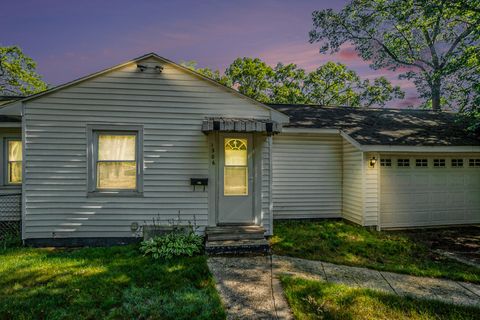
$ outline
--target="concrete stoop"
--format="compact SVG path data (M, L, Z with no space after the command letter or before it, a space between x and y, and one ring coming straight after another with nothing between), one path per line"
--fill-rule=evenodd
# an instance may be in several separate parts
M268 242L265 238L265 229L260 226L222 226L220 227L207 227L205 232L206 238L205 250L208 255L264 255L270 253L270 247Z

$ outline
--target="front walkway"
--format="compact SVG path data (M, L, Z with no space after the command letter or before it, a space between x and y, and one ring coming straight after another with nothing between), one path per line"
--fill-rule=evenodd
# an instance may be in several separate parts
M480 307L480 285L442 279L419 277L334 264L316 261L280 256L273 256L271 261L269 255L260 257L213 257L208 259L208 264L216 280L218 289L226 308L229 319L288 319L292 317L278 281L278 275L285 274L323 281L335 282L357 287L369 288L403 296L408 295L421 298L433 299L450 303L475 306Z

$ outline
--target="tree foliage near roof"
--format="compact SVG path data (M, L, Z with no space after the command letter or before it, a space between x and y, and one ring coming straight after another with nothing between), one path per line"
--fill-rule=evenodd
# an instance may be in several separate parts
M393 86L384 76L372 80L366 79L362 80L355 71L349 69L343 64L332 62L328 62L310 73L300 68L295 64L287 64L279 63L273 68L258 58L236 58L233 63L229 65L222 76L218 70L214 71L208 68L196 68L196 61L182 62L183 65L225 85L230 86L242 93L258 101L265 103L310 104L362 107L369 107L373 106L382 107L389 101L396 99L403 99L405 93L397 86Z
M474 109L475 94L471 94L472 88L480 79L480 74L469 67L467 62L479 54L480 24L480 0L458 0L454 1L434 0L351 0L339 13L329 9L313 12L313 29L310 33L310 42L321 42L320 53L334 53L339 51L343 45L350 43L364 60L369 61L373 69L386 68L390 70L403 72L399 77L413 80L421 97L424 98L424 106L438 111L443 107L457 108L461 111Z
M385 77L375 78L372 83L369 79L361 80L355 71L349 69L341 63L328 62L307 75L303 90L308 103L330 106L334 105L360 107L383 106L389 101L396 98L403 99L404 93L398 86L393 86Z
M19 47L15 46L10 46L6 47L0 47L0 94L5 96L28 95L40 92L47 89L47 85L42 80L40 75L36 71L36 63L29 57L25 55Z

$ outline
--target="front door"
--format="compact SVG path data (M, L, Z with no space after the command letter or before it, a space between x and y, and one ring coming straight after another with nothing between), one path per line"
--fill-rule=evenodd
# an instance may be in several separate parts
M254 222L253 207L253 144L252 134L219 134L220 151L219 164L219 183L218 224L251 224Z

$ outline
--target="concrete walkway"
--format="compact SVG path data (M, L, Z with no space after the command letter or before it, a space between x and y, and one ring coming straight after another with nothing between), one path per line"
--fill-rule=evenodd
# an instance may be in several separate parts
M349 286L367 288L378 290L402 296L408 295L421 298L438 300L449 303L476 306L480 307L480 285L469 283L435 278L419 277L389 272L379 271L364 268L352 267L341 265L337 265L329 263L281 256L274 256L273 259L275 274L289 274L301 277L344 284Z
M442 279L418 277L388 272L381 272L369 269L345 266L322 262L281 256L273 256L271 261L269 256L264 257L212 257L208 259L208 264L217 282L217 286L227 311L228 319L289 319L293 318L285 299L277 275L286 274L311 279L345 284L349 286L374 289L402 296L408 295L421 298L433 299L450 303L474 306L480 307L480 285Z

